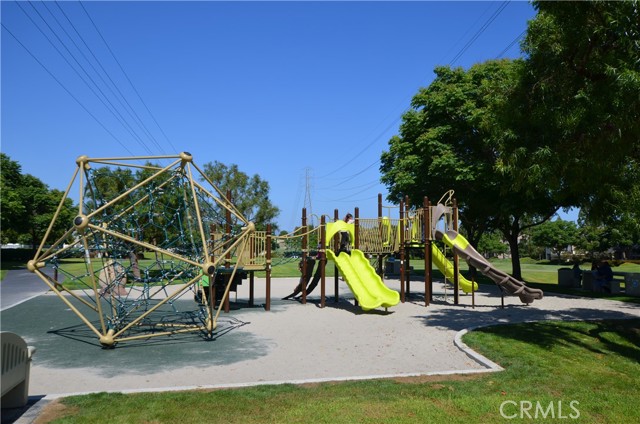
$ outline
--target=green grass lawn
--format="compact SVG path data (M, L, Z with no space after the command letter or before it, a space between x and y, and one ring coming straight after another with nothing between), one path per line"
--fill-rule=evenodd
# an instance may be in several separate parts
M572 267L569 265L564 265L550 264L544 261L535 261L529 258L522 258L521 265L523 279L529 286L551 292L587 297L604 298L634 303L640 303L640 297L629 296L622 294L611 294L585 291L577 288L571 288L558 286L558 269ZM413 267L412 276L412 280L416 281L419 278L423 278L424 272L424 262L421 260L414 259L409 263ZM496 268L505 272L511 274L512 270L511 259L495 259L490 261ZM615 272L640 273L640 264L625 263L611 269ZM492 285L496 283L479 273L477 275L477 283L482 284ZM465 261L460 260L459 264L461 273L469 278L468 266ZM442 275L437 269L433 269L433 278L438 279L443 279ZM581 265L582 272L590 272L590 266L587 262Z
M573 265L563 265L549 264L545 261L534 261L528 258L522 258L521 263L522 276L526 283L532 283L549 284L553 285L557 284L557 273L559 268L569 268ZM489 262L499 270L512 274L512 264L510 259L494 259ZM640 264L626 263L612 268L614 272L640 273ZM410 264L414 269L413 273L417 275L422 275L424 268L424 264L422 260L413 259ZM465 261L459 260L460 270L467 276L468 266ZM590 272L590 263L585 263L581 265L582 272Z
M273 258L272 278L298 277L300 273L298 269L299 258ZM61 269L70 274L76 276L86 273L86 265L84 259L80 258L69 258L61 260ZM149 268L156 269L155 260L151 259L144 259L139 261L139 268L142 270ZM62 276L65 273L61 273L60 282L66 287L70 289L80 285L74 284L69 279ZM330 261L326 269L326 277L334 277L334 267ZM91 259L94 264L95 270L101 269L104 265L102 259ZM265 271L257 271L256 276L260 278L265 276ZM122 263L124 267L130 267L129 260L124 260ZM167 263L163 266L170 268L170 263Z
M592 297L606 297L618 300L640 303L640 298L622 295L613 295L598 293L585 292L581 290L557 286L557 273L559 268L567 267L567 265L557 265L534 261L524 257L521 263L523 279L531 286L554 292ZM299 277L298 265L300 258L277 258L273 258L272 278ZM82 275L86 270L84 259L80 258L62 260L62 268L73 275ZM424 261L419 259L411 259L410 264L413 268L412 277L413 281L424 276ZM626 272L640 272L640 264L625 263L617 267L613 267L613 271ZM491 261L495 267L508 273L512 272L512 265L509 259ZM60 281L69 289L87 287L85 285L66 279L61 271ZM3 262L0 277L4 277L7 269L16 269L26 264ZM139 264L141 269L152 267L155 261L151 259L142 259ZM328 262L326 276L331 279L336 271L332 262ZM460 271L468 277L468 267L465 261L460 260ZM494 284L490 279L478 274L478 283L483 284ZM443 278L442 274L435 268L433 272L434 278L439 279ZM101 268L102 264L101 259L92 259L96 262L97 269ZM589 272L589 264L585 262L582 266L583 271ZM259 270L255 275L260 278L265 276L265 272ZM123 265L129 266L128 260Z
M341 423L364 422L418 423L429 422L466 423L503 423L510 420L531 422L630 423L640 422L640 410L637 406L637 398L640 388L640 320L593 322L546 322L498 326L471 332L464 337L466 343L506 368L503 372L461 377L434 377L317 384L301 386L285 385L223 390L164 393L118 394L103 393L65 398L45 413L48 423L203 423Z

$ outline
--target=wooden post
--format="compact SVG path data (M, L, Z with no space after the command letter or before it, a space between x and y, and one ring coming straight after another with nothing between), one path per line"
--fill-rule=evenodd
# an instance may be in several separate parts
M382 200L382 195L380 192L378 195L378 225L379 231L381 238L381 242L384 238L384 230L382 222L383 215ZM381 251L378 256L378 267L377 272L381 279L385 278L384 277L384 255Z
M453 261L454 283L454 304L457 305L459 304L459 258L457 254L455 249L451 249L453 250ZM454 197L453 202L452 212L453 216L453 230L457 232L459 228L458 227L458 214L457 201Z
M321 266L321 308L324 308L326 305L326 289L325 284L327 256L325 251L326 247L326 223L325 217L323 214L321 217L320 245L319 256L319 260L318 266Z
M359 241L359 209L357 206L354 210L354 239L355 237L354 244L354 249L359 249L360 246Z
M472 273L472 283L471 287L472 293L472 309L475 309L475 287L477 276L477 271L475 267L474 266Z
M302 208L302 228L303 232L302 241L302 280L302 290L301 303L306 305L306 283L307 261L308 238L307 219L307 212L306 208Z
M209 283L208 292L209 300L210 316L213 316L213 311L215 310L216 304L215 279L213 274L208 274ZM216 228L215 224L210 224L210 232L212 247L210 251L210 259L211 263L215 263L215 234ZM204 291L204 287L202 290Z
M404 265L405 251L404 247L405 243L405 227L404 223L405 219L404 214L404 203L401 199L399 211L400 215L400 219L398 231L400 232L400 243L399 247L400 253L400 298L402 303L406 302L405 301L405 284Z
M254 277L255 271L249 271L249 305L253 307L253 285L255 284ZM251 241L249 253L249 263L251 263L255 260L256 244L256 240L254 236L248 239ZM236 291L236 303L238 300L238 291Z
M254 285L255 281L254 276L255 272L254 271L250 271L249 291L249 305L252 306L254 305Z
M354 213L354 249L358 249L359 247L359 208L355 206ZM354 306L359 306L359 303L354 293Z
M425 283L425 306L429 306L432 294L431 291L431 269L432 265L431 244L431 231L430 206L429 199L425 196L423 200L423 223L424 227L423 231L424 239L424 261Z
M334 301L337 303L339 300L339 271L334 261ZM340 242L339 237L339 233L334 236L334 252L339 252L339 246ZM339 213L338 209L334 209L334 222L339 220Z
M405 195L405 218L407 222L406 229L407 227L407 235L409 236L409 240L405 240L406 249L405 260L405 271L406 283L405 296L410 298L410 293L411 271L410 264L411 244L413 240L411 238L411 230L409 224L409 219L410 199L408 195Z
M265 307L266 311L270 311L271 295L271 269L272 251L272 247L271 245L272 241L271 230L272 232L271 224L267 224L266 235L266 298L266 303Z
M226 232L228 241L231 237L231 213L227 208L226 213ZM224 312L228 313L230 310L229 298L230 296L230 290L222 301L224 302ZM225 258L226 259L225 264L226 271L229 271L231 267L231 252L228 252ZM226 272L224 277L225 287L228 283L232 273ZM227 198L230 203L231 201L231 191L227 189Z

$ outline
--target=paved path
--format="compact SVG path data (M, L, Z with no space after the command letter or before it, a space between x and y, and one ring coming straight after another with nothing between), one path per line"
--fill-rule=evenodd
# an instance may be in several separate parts
M4 310L27 300L45 293L48 289L45 283L32 273L25 268L24 269L12 270L7 271L5 278L0 283L0 310ZM49 272L46 268L45 273Z

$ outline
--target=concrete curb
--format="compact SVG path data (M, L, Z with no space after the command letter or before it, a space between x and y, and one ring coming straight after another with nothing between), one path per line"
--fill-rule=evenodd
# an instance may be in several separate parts
M269 385L282 385L287 384L296 385L338 382L361 381L381 379L403 378L433 376L465 375L480 374L494 371L489 369L483 370L457 370L433 372L421 373L412 373L390 374L355 376L318 378L295 380L279 380L252 382L211 385L183 386L116 390L107 390L69 393L51 394L46 395L43 400L51 401L57 399L72 396L79 396L100 393L121 393L125 394L166 392L179 391L206 390L232 389L253 387Z
M490 360L472 349L462 341L462 337L470 331L475 330L479 328L487 327L497 325L495 324L488 324L467 328L469 329L463 329L456 333L454 340L454 345L472 359L481 365L487 368L486 372L496 372L505 370L501 366Z

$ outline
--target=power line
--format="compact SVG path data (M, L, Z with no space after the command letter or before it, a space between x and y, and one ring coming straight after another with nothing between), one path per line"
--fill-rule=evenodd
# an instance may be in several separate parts
M51 39L33 19L22 6L17 2L18 6L31 22L45 38L69 66L96 97L124 128L131 134L134 139L137 138L139 143L147 152L151 154L151 152L146 144L141 140L124 119L117 109L86 70L53 29L42 15L30 1L29 4L51 32L73 60L100 93L102 97L95 90L73 65L65 55L55 44Z
M380 183L376 181L367 185L359 191L352 193L348 196L337 199L323 199L324 202L339 202L343 201L350 200L354 197L353 196L357 195L361 193L369 191L372 188L379 184Z
M115 140L131 155L133 156L133 154L120 139L113 134L81 101L77 98L71 92L36 56L7 28L2 22L1 24L2 28L13 37L18 44L51 76L71 97L74 100Z
M100 97L87 81L79 73L67 59L61 51L57 48L53 42L39 27L31 17L27 15L33 24L37 26L39 30L56 50L87 86L123 127L140 144L147 153L153 154L146 144L133 129L104 92L83 66L42 15L35 7L32 2L29 2L30 5L49 29L82 71L100 93L103 97ZM25 10L21 8L25 14Z
M45 2L44 6L57 25L93 71L93 75L97 76L110 95L105 92L84 65L52 26L32 2L28 2L31 7L58 42L66 52L66 54L58 48L54 42L33 19L21 5L17 3L19 8L48 42L93 94L123 127L140 145L147 153L152 154L152 151L143 139L145 137L164 155L164 150L110 75L103 64L96 55L85 39L57 1L56 5L68 24L102 71L102 74L85 53L49 6ZM111 49L84 7L83 8L87 16L121 69L124 70ZM133 84L132 87L149 113L149 109ZM165 137L170 142L152 114L150 115ZM122 110L131 119L132 123L120 112ZM115 100L122 108L117 107L111 99ZM127 74L123 71L128 81L132 84ZM141 136L134 126L143 132ZM103 72L110 84L102 77ZM70 62L69 57L74 61L75 65Z
M147 105L124 69L100 31L95 23L89 14L82 1L79 1L80 6L81 6L89 20L107 48L113 58L138 97L138 98L144 106L147 111L162 134L173 150L175 152L179 152L178 151L168 137Z
M489 27L505 9L509 3L508 1L503 1L493 13L476 32L467 43L463 46L449 63L450 66L460 59L473 44ZM363 153L374 145L381 137L401 120L402 116L410 110L411 106L409 105L376 137L354 156L337 169L339 169L351 163L360 157ZM344 184L347 181L360 175L365 172L373 166L380 163L380 159L378 159L360 171L346 177L343 177L343 181L331 187L337 187ZM482 16L484 16L489 9L486 9ZM322 177L330 175L328 174ZM465 35L469 32L468 30Z
M317 190L319 191L347 191L356 190L365 186L367 186L373 183L374 181L366 181L368 182L359 185L346 188L334 188L330 187L326 188L321 188ZM379 183L379 179L377 177L375 180L376 183Z
M302 195L302 185L299 179L299 183L296 192L295 199L296 199L294 203L295 206L292 210L289 222L292 226L296 226L297 218L296 214L299 209L300 202Z
M459 44L462 40L464 40L471 31L482 19L491 8L493 5L493 3L489 2L487 7L478 17L474 22L472 25L470 25L464 33L456 42L447 53L439 62L444 62L444 60L443 59L447 57L451 51L453 51Z
M86 57L80 48L74 43L77 49L82 53L85 58L113 95L123 107L141 130L145 133L147 137L159 150L163 154L167 154L157 140L149 130L131 104L113 80L101 61L96 56L91 48L87 43L82 35L61 6L58 1L54 1L56 5L87 50L91 55L111 84L109 85ZM120 97L114 92L111 86L116 90ZM67 34L67 35L73 42L73 38ZM55 17L53 13L49 10L50 13ZM59 24L64 29L63 26Z
M528 29L524 29L513 41L512 39L511 43L500 52L497 56L498 59L502 58L504 54L505 54L520 40L521 40L526 33Z
M347 161L330 173L324 175L319 178L323 178L328 176L336 172L340 169L345 167L357 159L365 152L369 149L388 131L394 126L396 125L400 118L396 117L392 122L369 143L355 155Z
M509 3L508 1L504 1L498 8L479 29L472 37L463 47L450 62L449 65L453 65L471 46L486 30L508 5Z

